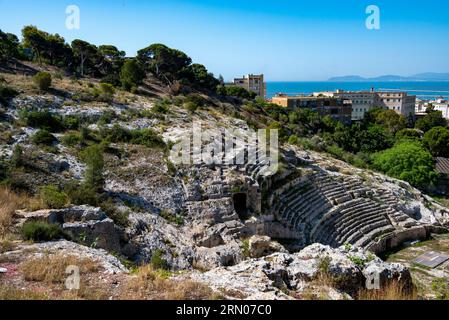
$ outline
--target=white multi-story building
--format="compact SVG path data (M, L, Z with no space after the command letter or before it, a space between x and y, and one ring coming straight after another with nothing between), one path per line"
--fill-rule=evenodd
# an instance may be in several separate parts
M438 98L440 99L432 100L421 100L417 99L415 107L415 114L423 116L425 115L428 107L433 107L434 110L439 111L441 112L443 117L447 119L449 119L449 101L445 100L446 99Z
M338 90L334 92L320 92L314 93L314 96L318 96L337 97L350 100L352 101L352 120L356 121L363 119L366 112L376 107L379 107L392 110L399 114L406 116L414 116L415 112L415 106L416 96L410 96L403 92L377 92L373 89L370 91L348 91Z
M441 111L444 118L449 119L449 101L447 101L442 99L438 99L435 101L430 103L433 105L434 110L439 111Z
M379 100L379 106L388 109L393 110L397 113L404 116L409 117L413 117L415 113L416 96L410 96L405 92L377 92Z

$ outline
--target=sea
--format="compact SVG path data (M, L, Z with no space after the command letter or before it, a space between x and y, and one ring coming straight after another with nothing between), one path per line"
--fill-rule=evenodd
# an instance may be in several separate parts
M329 91L334 91L338 89L349 91L360 91L371 90L372 87L377 91L404 91L411 95L416 95L418 99L427 100L434 100L438 98L441 98L449 100L449 81L441 82L357 82L335 82L326 81L322 82L267 82L267 98L272 98L275 94L280 93L291 95L299 95L303 94L307 95L314 92Z

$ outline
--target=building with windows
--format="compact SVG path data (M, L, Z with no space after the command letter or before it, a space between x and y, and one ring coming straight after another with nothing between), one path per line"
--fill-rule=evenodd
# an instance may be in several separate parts
M442 99L437 99L436 101L432 101L431 103L433 107L434 110L442 112L443 117L449 120L449 101Z
M244 76L241 78L234 78L233 82L231 83L226 84L228 85L232 85L242 87L249 91L255 92L259 98L260 97L265 98L266 94L266 84L264 81L264 76L263 74L257 75L251 74L247 74L249 75Z
M278 94L272 98L271 102L280 106L292 109L303 108L307 108L313 111L315 111L322 116L329 116L336 120L346 123L351 123L351 118L352 106L350 100L335 97L317 96L290 96L283 94Z
M363 119L366 112L376 107L393 110L397 113L407 117L414 116L415 114L415 110L416 96L410 96L405 92L376 92L374 88L369 91L348 91L338 90L334 92L320 92L314 93L314 96L321 96L334 97L351 100L352 106L352 120L357 121Z
M415 113L416 96L410 96L405 92L377 92L379 99L379 106L388 109L393 110L397 113L406 117L414 117Z

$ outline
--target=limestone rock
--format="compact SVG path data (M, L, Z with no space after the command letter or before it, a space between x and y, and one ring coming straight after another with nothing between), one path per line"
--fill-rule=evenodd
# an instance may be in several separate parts
M64 223L62 227L71 237L71 238L86 244L107 250L108 251L117 253L121 252L119 230L111 219L108 218L100 221L91 220L86 222L74 222Z
M278 242L272 241L270 237L266 236L258 236L256 235L249 238L249 253L250 257L255 258L259 258L277 252L287 252L287 250L280 244Z
M89 247L65 240L58 241L54 241L41 243L27 244L20 245L16 250L3 253L3 256L11 260L13 256L17 256L23 259L25 257L29 259L47 254L51 255L55 254L72 255L82 258L89 258L100 263L100 265L104 268L104 272L113 274L120 273L127 273L128 271L126 267L115 257L104 250Z
M295 254L283 253L276 253L262 258L246 260L236 265L227 267L219 267L203 273L193 273L189 276L197 281L206 283L213 288L221 292L229 298L250 299L267 297L269 299L276 299L307 298L311 293L316 296L319 292L320 298L331 299L349 299L360 290L365 288L366 280L372 272L379 272L382 285L387 284L392 281L397 281L405 286L412 286L411 278L408 270L402 265L385 263L371 253L362 250L358 248L333 248L319 244L314 244ZM327 278L327 283L322 281Z
M32 212L19 211L15 213L19 220L18 225L20 225L28 221L44 221L51 224L58 224L70 235L73 240L89 246L93 246L117 253L121 252L120 242L121 236L121 231L107 215L99 208L83 205L81 206L72 206L68 208L60 209L54 209L40 210Z

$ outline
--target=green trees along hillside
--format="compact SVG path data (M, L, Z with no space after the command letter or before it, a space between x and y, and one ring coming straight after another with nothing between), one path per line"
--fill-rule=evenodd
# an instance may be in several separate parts
M423 188L434 183L438 176L434 169L434 160L430 152L425 149L420 142L406 141L397 144L391 148L372 155L373 167L391 176L408 182L415 187L421 187Z

